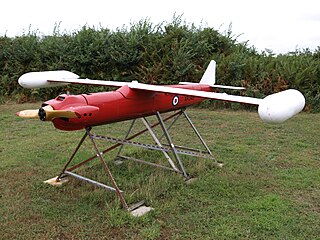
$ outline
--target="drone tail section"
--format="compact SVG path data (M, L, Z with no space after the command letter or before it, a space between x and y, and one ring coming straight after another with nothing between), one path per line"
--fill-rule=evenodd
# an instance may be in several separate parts
M208 66L199 83L185 82L179 82L179 84L187 85L191 85L200 84L208 85L213 88L220 89L242 90L246 89L243 87L231 86L221 85L217 85L215 84L216 80L216 62L213 60L211 60Z
M216 67L216 62L213 60L211 60L207 68L200 81L200 84L204 84L212 86L214 85L216 81L215 77Z

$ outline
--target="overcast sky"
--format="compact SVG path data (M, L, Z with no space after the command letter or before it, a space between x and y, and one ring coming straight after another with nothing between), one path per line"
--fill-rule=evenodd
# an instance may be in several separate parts
M52 33L56 23L60 23L60 30L72 31L79 29L84 25L109 28L114 29L142 19L148 18L156 24L165 21L170 22L174 15L183 15L183 19L190 23L211 27L224 32L228 27L232 22L232 31L236 36L241 35L237 40L242 41L249 40L249 45L253 45L259 50L270 49L277 53L285 53L299 49L308 48L313 50L320 45L320 0L218 0L198 0L194 1L180 0L161 0L157 1L145 0L116 0L112 1L102 0L56 0L52 1L42 0L7 0L1 2L0 27L0 35L15 36L28 31L30 25L32 30L37 30L41 34L47 35Z

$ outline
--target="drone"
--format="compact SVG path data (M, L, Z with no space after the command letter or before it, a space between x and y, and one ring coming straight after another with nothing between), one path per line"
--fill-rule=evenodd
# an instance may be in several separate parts
M176 85L153 85L141 83L137 81L128 82L82 79L74 73L64 70L36 72L25 73L18 79L18 83L25 88L41 88L63 86L70 84L80 84L113 87L118 88L113 91L74 95L70 94L61 94L53 99L43 102L39 109L31 110L24 110L17 112L17 116L24 118L30 118L53 122L54 127L60 130L69 131L83 130L84 134L80 141L59 175L53 180L57 183L61 182L67 176L76 178L117 193L124 209L130 209L109 168L104 158L105 154L116 148L119 148L117 156L125 160L129 160L174 171L182 174L185 179L189 178L182 161L179 155L188 155L205 158L213 159L213 163L218 166L223 166L213 156L209 148L186 112L186 108L208 99L239 103L258 106L258 114L262 121L268 123L282 123L302 111L305 105L305 99L302 93L294 89L290 89L270 95L262 99L217 92L218 89L244 90L243 87L216 85L216 62L211 60L199 83L187 82L181 82ZM206 151L181 146L174 144L169 131L180 116L184 116L204 147ZM122 155L121 150L126 144L159 151L163 153L168 163L163 165L144 160ZM112 186L107 185L77 174L72 171L97 158L101 160ZM93 129L97 126L119 122L133 120L123 139L94 134ZM79 149L86 138L90 139L96 153L90 158L70 167L70 165ZM138 143L133 139L148 131L154 140L152 144ZM141 119L145 127L140 132L133 134L132 129L137 119ZM97 139L115 144L104 150L100 150L97 145ZM160 125L163 134L161 138L155 134L154 128ZM156 116L157 122L152 124L146 119L150 116ZM168 117L163 117L163 113L170 113ZM166 143L160 141L165 137ZM172 124L165 124L170 120Z

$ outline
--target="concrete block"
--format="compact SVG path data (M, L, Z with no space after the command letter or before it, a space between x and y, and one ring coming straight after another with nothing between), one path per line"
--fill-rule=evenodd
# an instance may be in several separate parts
M144 215L152 210L154 210L153 208L144 206L142 206L138 208L132 211L131 210L131 215L135 217L139 217Z
M59 180L61 181L56 181L56 180L58 176L55 177L50 179L49 179L45 181L44 182L44 183L49 184L53 186L61 186L65 183L68 182L68 178L66 177L65 177L61 179Z

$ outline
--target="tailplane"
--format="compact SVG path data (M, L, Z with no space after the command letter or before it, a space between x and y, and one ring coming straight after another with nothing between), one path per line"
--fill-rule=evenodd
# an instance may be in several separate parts
M200 84L208 85L213 88L229 89L234 90L243 90L246 88L233 86L217 85L215 84L216 80L215 76L216 74L216 62L213 60L211 60L208 66L199 83L185 82L179 82L179 84L187 85L191 85Z

